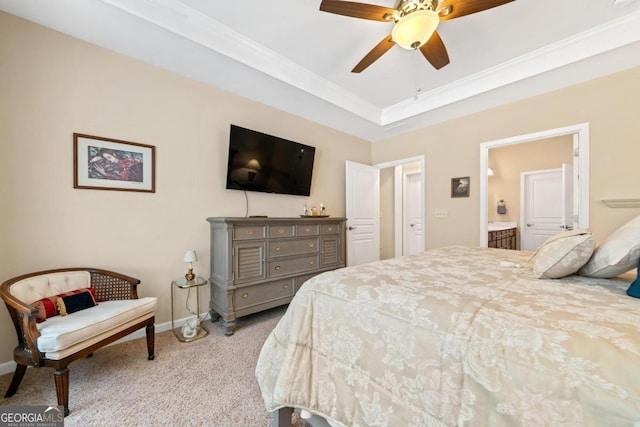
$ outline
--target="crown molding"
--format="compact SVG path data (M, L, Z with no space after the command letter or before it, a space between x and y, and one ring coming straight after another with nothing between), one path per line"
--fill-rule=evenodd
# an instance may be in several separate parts
M255 41L177 0L100 0L103 2L167 30L276 79L357 115L379 125L381 109L346 90L260 44Z
M407 99L384 109L381 113L381 125L392 123L448 105L453 103L554 69L636 42L640 40L640 11L613 21L547 46L454 82L420 94L417 99Z
M459 80L419 95L417 100L413 97L382 109L286 58L178 0L100 0L105 3L147 21L309 94L330 103L377 125L392 129L392 124L498 88L605 52L640 40L640 10L618 19Z

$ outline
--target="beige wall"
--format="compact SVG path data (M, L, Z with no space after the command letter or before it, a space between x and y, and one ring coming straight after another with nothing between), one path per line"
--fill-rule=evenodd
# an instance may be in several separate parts
M424 154L426 158L426 206L425 233L426 247L431 248L454 244L477 245L479 241L479 200L478 187L479 165L479 145L483 142L586 122L590 123L590 226L599 242L622 224L640 213L640 209L611 209L600 203L602 199L639 197L640 193L637 189L637 160L640 155L638 139L637 113L640 109L640 97L629 95L640 92L640 67L588 82L422 129L373 144L373 161L377 163ZM470 197L451 199L450 194L450 178L471 175ZM448 209L448 217L444 219L434 217L434 209Z
M2 214L0 256L0 281L27 272L66 266L92 266L116 270L142 279L140 294L158 296L157 324L170 321L170 282L186 272L186 266L181 260L186 249L196 249L200 260L194 267L199 276L209 277L209 234L207 216L245 216L245 196L241 191L225 190L226 166L229 126L233 123L317 147L311 197L248 193L249 213L273 216L298 216L304 203L315 204L324 203L332 216L344 215L344 163L346 159L371 164L370 142L359 139L74 39L0 12L0 137ZM154 145L157 153L156 194L73 189L72 136L76 132ZM16 343L15 332L6 310L0 311L0 363L12 360L12 350ZM202 299L208 301L209 291L204 289Z
M488 221L503 221L520 222L520 204L521 172L561 168L563 163L573 164L573 139L571 135L560 137L547 139L520 144L494 148L489 151L488 165L494 172L494 176L488 177ZM504 200L507 207L507 213L503 215L497 213L497 205L499 200Z

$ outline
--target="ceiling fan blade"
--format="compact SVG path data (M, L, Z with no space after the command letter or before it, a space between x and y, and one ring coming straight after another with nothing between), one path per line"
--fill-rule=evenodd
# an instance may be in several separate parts
M438 33L434 32L430 39L426 43L420 47L420 50L426 59L431 63L434 68L439 69L445 66L450 63L447 51Z
M509 3L515 0L445 0L439 4L439 13L441 10L445 11L450 7L450 12L446 14L440 14L440 20L448 20L479 12Z
M358 18L386 22L394 20L390 18L385 18L385 14L390 17L398 14L397 10L385 7L362 3L337 0L322 0L320 7L320 11Z
M396 44L392 40L391 35L389 35L379 43L357 64L352 71L354 73L360 73L374 62Z

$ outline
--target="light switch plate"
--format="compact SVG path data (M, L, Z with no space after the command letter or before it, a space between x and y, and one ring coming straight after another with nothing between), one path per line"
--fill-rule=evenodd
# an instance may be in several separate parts
M448 216L448 211L445 209L436 209L435 212L435 217L438 218L447 218Z

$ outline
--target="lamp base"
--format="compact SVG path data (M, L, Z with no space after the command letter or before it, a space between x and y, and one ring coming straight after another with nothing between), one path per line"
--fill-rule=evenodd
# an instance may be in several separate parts
M195 275L192 268L191 268L187 271L189 272L185 274L185 278L187 281L191 281L195 279Z

